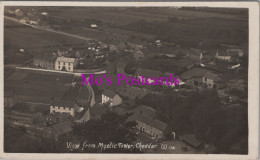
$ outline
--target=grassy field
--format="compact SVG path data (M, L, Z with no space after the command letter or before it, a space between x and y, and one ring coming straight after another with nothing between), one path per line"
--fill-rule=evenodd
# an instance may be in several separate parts
M27 12L31 12L32 8L39 13L43 12L48 12L48 16L52 19L52 25L69 26L69 28L63 31L99 40L107 38L116 37L121 39L126 39L132 36L142 39L148 40L158 38L177 43L185 47L202 47L197 45L201 42L207 47L203 48L210 49L217 48L217 44L225 43L236 44L247 43L248 39L248 17L247 10L243 9L238 10L232 9L210 9L189 10L164 7L129 8L101 7L18 7ZM5 20L5 64L12 63L19 63L28 60L37 54L53 53L57 50L58 46L71 45L85 45L84 41L64 36L57 34L26 27L17 23ZM90 21L95 21L100 22L99 29L88 29ZM20 48L26 49L24 54L19 53ZM169 17L174 19L169 21ZM63 23L66 19L66 24Z
M118 25L122 25L130 23L141 20L152 21L167 21L169 16L172 16L181 18L186 19L208 18L217 17L215 18L234 19L246 19L247 17L242 14L232 14L227 12L223 13L219 12L210 12L190 10L181 10L173 8L165 7L156 7L158 8L151 7L129 8L101 7L58 7L52 8L50 7L44 10L48 12L52 15L58 16L58 17L62 18L79 19L77 20L84 19L96 19L106 23L112 23Z
M72 45L70 46L82 44L80 45L84 45L85 41L54 33L40 30L36 29L5 19L4 24L4 50L5 64L20 64L30 59L34 56L41 54L47 54L51 53L56 52L59 47L59 46ZM24 52L22 54L19 50L24 48Z
M22 99L26 101L40 103L50 103L52 97L56 99L60 99L64 94L64 93L68 91L71 86L71 83L73 79L73 75L61 74L57 74L42 72L36 72L16 70L9 77L5 79L4 84L4 90L5 90L4 94L8 92L12 91L16 94Z

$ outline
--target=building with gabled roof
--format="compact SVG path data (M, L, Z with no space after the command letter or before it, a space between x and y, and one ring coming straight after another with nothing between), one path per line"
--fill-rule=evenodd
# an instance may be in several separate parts
M167 124L155 118L156 114L155 110L154 109L150 107L145 105L141 105L129 111L126 112L128 113L132 113L132 114L128 119L128 121L135 121L137 122L137 126L136 126L139 131L144 133L152 137L152 138L157 140L162 138L167 134L168 134L170 130Z
M224 60L230 62L239 62L239 58L242 57L243 57L243 51L240 49L219 49L219 51L218 49L215 57L220 60Z
M55 62L55 70L61 70L73 72L73 71L77 64L77 60L74 58L62 57L58 57Z
M184 81L188 85L193 87L200 86L202 83L203 85L203 76L207 73L212 73L213 71L202 68L197 67L193 67L193 68L187 70L180 75L180 79Z
M37 67L48 69L53 70L55 69L55 62L57 58L55 55L51 54L46 54L42 55L43 54L39 55L35 58L33 60L33 64L36 68Z
M116 106L122 103L122 98L118 95L112 91L110 90L105 90L102 94L102 104L108 104L110 107L115 106Z

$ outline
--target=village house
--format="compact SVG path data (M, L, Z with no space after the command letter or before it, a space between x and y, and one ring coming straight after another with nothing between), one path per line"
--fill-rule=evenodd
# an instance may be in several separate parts
M122 98L118 95L112 91L108 90L105 90L102 94L102 104L108 104L110 107L115 106L116 106L122 103Z
M71 115L73 118L75 115L75 109L76 105L75 102L71 101L62 100L56 101L57 100L53 101L51 105L50 106L50 113L67 113Z
M235 51L238 52L239 56L239 57L243 57L246 53L248 49L248 44L244 44L237 46L238 45L224 44L219 45L222 47L220 48L225 48L231 51Z
M205 73L203 76L203 82L207 88L220 89L224 88L225 86L225 84L221 78L220 75L212 73Z
M215 57L220 60L228 61L228 63L231 59L231 55L228 54L230 53L226 50L220 49L219 50L218 49Z
M55 70L63 70L73 72L74 69L77 64L77 60L74 58L62 57L58 57L55 62Z
M243 51L238 49L219 49L219 51L218 49L215 57L220 60L223 60L229 62L237 63L239 62L239 58L243 56Z
M147 134L152 137L152 138L157 140L165 137L165 133L167 133L168 126L167 124L156 119L154 119L144 115L143 116L141 112L141 114L137 119L137 126L136 126L138 130Z
M136 121L137 123L137 124L136 128L142 133L144 133L148 135L153 139L158 140L165 137L169 132L170 134L170 130L167 124L155 118L155 110L149 106L141 105L129 111L126 112L130 113L134 113L127 119L130 121Z
M185 82L187 86L194 87L195 87L199 86L203 84L203 76L207 73L213 73L213 71L202 68L196 67L192 67L194 68L189 69L181 74L179 78Z
M37 67L48 69L53 70L55 69L55 60L51 61L51 60L35 59L33 59L33 65Z
M57 58L56 56L52 54L47 54L49 55L40 55L37 57L33 59L33 65L36 67L42 68L52 70L56 69L55 68L55 62Z

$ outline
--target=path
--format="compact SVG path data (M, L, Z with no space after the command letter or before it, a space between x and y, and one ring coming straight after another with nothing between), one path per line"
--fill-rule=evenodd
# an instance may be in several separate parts
M51 28L44 27L32 25L27 23L20 22L20 21L14 18L6 16L4 16L6 19L14 21L19 23L22 24L29 26L33 28L34 28L46 31L55 33L71 37L79 39L88 41L90 40L94 40L93 38L89 38L77 35L64 32L51 29Z

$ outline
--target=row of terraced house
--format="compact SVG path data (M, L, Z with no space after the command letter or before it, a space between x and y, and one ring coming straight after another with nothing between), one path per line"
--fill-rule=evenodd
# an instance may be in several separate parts
M76 58L62 57L58 57L56 58L44 59L38 58L33 60L33 65L36 67L52 70L63 71L73 72L77 64L77 60Z

